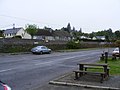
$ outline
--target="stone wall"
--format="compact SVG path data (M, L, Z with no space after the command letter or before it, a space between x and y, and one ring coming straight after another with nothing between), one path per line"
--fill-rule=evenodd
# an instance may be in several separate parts
M8 52L6 53L11 52L29 52L31 49L32 48L39 45L44 45L52 49L53 50L60 50L67 49L67 44L66 46L67 42L65 41L47 41L47 42L39 40L22 39L18 39L12 38L14 39L0 39L0 53ZM99 47L100 48L105 46L109 46L105 44L104 45L99 42L86 42L82 41L81 43L80 41L80 48L95 48ZM110 46L115 45L111 44L113 45L108 45Z

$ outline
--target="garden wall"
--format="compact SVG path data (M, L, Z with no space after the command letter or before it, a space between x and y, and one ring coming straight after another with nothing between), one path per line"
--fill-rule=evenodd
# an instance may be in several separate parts
M65 41L49 41L47 42L39 40L22 39L17 39L13 38L15 39L0 39L0 53L4 53L19 52L28 52L30 51L32 47L39 45L44 45L52 49L53 50L59 50L68 49L67 46L67 42ZM105 43L104 45L99 42L95 42L89 41L91 42L86 42L82 41L81 43L80 41L80 48L91 48L102 47L107 46Z

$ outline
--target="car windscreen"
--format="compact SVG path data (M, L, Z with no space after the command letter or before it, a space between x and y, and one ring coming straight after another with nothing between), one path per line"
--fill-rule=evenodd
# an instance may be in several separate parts
M119 51L119 48L117 48L113 51Z

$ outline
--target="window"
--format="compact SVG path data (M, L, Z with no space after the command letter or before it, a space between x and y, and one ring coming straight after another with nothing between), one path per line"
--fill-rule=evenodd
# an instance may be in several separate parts
M41 47L41 49L47 49L47 47Z

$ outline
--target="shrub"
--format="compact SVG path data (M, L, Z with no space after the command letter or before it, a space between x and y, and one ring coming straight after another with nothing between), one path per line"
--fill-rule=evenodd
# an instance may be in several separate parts
M67 43L67 48L70 49L79 49L80 47L80 42L70 41Z

